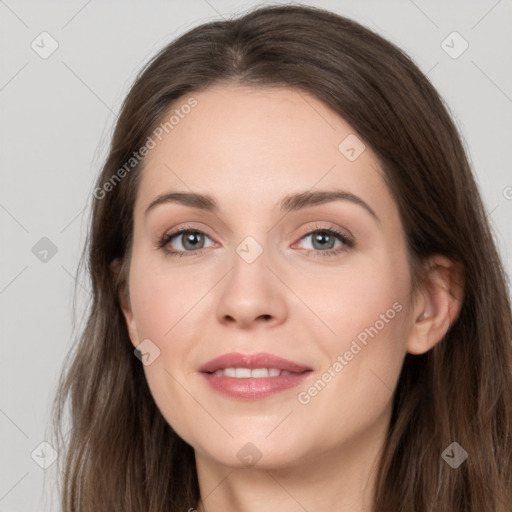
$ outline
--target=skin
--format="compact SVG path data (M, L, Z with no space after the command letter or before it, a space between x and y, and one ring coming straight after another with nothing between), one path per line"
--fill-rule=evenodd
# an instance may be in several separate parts
M219 85L194 94L199 104L147 155L134 209L134 235L128 280L129 292L123 300L123 311L134 348L147 338L161 351L159 356L143 368L154 399L168 423L195 451L202 500L200 511L287 511L312 510L371 511L376 463L390 419L392 396L406 352L420 354L434 347L457 316L461 300L453 295L454 267L444 256L432 256L430 276L419 293L412 297L405 236L395 200L385 184L378 161L369 146L352 162L337 147L354 130L341 118L313 96L287 89ZM210 359L232 351L246 353L269 352L311 367L313 371L301 385L260 400L243 401L226 397L209 388L197 369ZM308 389L349 347L358 334L374 324L395 302L403 306L307 405L299 402L298 393ZM291 192L344 189L362 198L378 215L379 223L363 207L348 201L337 201L283 214L277 204ZM173 230L191 226L205 233L202 254L172 257L156 246L161 237ZM146 208L160 194L172 191L208 193L220 204L216 214L176 203L163 203L144 215ZM356 246L331 256L313 255L324 251L311 234L318 226L335 228L356 238ZM235 250L248 235L255 239L264 252L249 264ZM236 455L250 441L261 456L256 465L248 465ZM179 234L172 241L173 250L193 252ZM334 237L335 249L344 244Z

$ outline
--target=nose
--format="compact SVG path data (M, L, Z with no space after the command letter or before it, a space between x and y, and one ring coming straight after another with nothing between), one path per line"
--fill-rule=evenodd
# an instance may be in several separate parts
M220 322L228 326L238 327L244 329L253 329L259 326L271 327L276 326L285 321L287 310L285 293L286 288L275 275L277 271L269 268L265 251L256 260L249 263L236 253L233 259L233 266L224 279L223 287L217 305L217 317Z

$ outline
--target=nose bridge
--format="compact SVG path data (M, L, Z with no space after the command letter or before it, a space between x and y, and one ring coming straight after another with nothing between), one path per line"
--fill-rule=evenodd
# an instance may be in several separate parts
M258 234L259 241L252 235L247 236L236 246L235 251L239 258L244 261L247 265L251 265L260 259L260 265L262 260L265 261L267 258L268 244L266 238L263 238L264 234Z
M228 274L219 299L218 308L219 319L223 322L227 318L238 323L247 325L259 318L282 320L285 310L285 304L278 283L269 268L272 259L269 251L265 230L259 230L257 235L246 235L235 248L232 260L231 270Z
M258 241L254 235L247 235L238 244L235 248L235 253L232 259L232 270L230 273L230 281L239 286L250 286L252 294L261 293L268 284L268 278L270 273L267 267L269 264L269 251L267 245L266 240L262 240L263 235L257 235L259 239ZM242 288L239 292L245 292Z

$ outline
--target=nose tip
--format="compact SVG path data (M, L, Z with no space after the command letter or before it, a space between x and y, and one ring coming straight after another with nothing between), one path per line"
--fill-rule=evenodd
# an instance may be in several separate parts
M245 327L249 326L254 322L260 322L267 323L272 320L272 315L268 314L262 314L257 316L254 320L248 315L245 317L241 312L235 317L229 314L225 315L225 319L229 322L234 323L238 322L241 326Z
M230 270L223 281L217 304L217 319L226 325L238 325L242 328L246 329L250 327L263 326L269 327L284 320L286 316L286 307L284 295L278 281L276 282L275 272L268 267L267 255L264 251L254 261L250 262L237 253Z

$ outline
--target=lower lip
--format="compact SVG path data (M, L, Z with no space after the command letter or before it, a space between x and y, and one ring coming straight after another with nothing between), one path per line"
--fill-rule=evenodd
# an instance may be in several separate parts
M282 375L274 377L250 378L240 378L220 376L213 374L205 373L201 373L212 388L216 391L224 395L234 399L253 400L258 400L296 386L300 384L312 371L306 371L301 373L289 375Z

